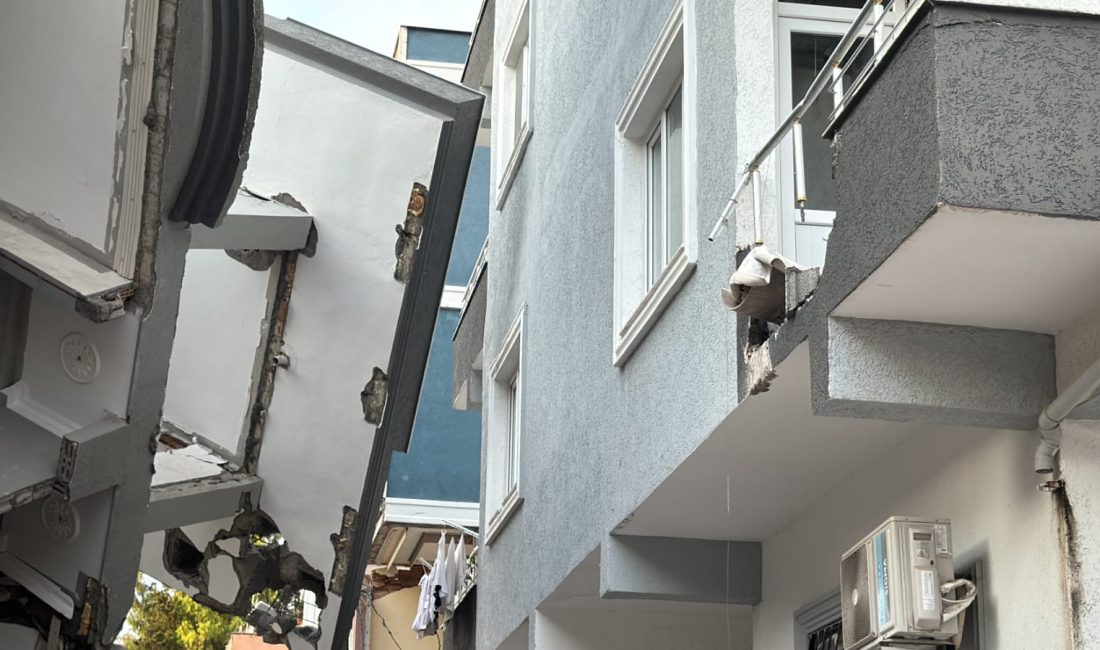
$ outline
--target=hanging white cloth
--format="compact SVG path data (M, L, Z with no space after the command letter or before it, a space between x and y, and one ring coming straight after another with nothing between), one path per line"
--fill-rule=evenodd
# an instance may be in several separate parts
M446 615L447 621L453 616L456 605L456 597L458 593L462 588L464 584L466 571L466 562L464 540L464 536L460 536L458 540L453 546L449 553L451 574L452 593L447 600Z
M434 634L435 628L433 613L433 608L432 585L433 581L430 573L426 572L420 579L419 584L421 591L416 614L412 627L419 639L429 635Z

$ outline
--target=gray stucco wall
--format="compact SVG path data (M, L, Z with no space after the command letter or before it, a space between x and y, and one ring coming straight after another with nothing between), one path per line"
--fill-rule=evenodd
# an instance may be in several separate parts
M1100 185L1096 178L1095 152L1100 149L1100 88L1094 82L1100 74L1100 20L1080 15L1049 14L1000 8L941 4L922 15L888 62L848 110L835 134L834 179L839 203L821 282L811 302L780 330L770 343L773 363L777 363L809 336L824 341L825 317L923 223L939 203L1083 218L1100 218ZM813 352L816 363L825 352L819 344Z
M613 302L614 124L629 91L675 4L672 0L609 3L559 0L533 3L537 34L534 64L533 137L502 211L491 216L490 280L485 338L486 367L490 365L522 303L527 302L523 452L520 490L525 502L494 543L481 549L478 648L495 648L638 503L715 428L736 402L736 322L721 307L717 290L728 276L735 237L701 247L698 268L621 371L612 366ZM698 193L700 242L724 204L738 165L732 109L736 95L732 13L724 0L696 0L699 57L697 135Z

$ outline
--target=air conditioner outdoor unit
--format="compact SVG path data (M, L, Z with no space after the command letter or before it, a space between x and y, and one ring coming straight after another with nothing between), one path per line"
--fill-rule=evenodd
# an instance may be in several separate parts
M977 595L973 582L955 579L950 521L902 517L891 517L841 557L840 570L843 644L844 650L887 648L914 648L927 650L938 645L952 645L962 626L960 615ZM964 590L963 596L955 599L955 591Z

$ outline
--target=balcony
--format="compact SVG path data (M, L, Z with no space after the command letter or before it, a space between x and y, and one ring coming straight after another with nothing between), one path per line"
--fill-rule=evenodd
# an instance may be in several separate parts
M866 68L838 99L825 135L833 140L833 178L837 211L817 286L794 302L778 291L779 310L765 317L749 313L740 402L713 434L614 530L617 534L759 541L776 535L847 475L890 464L892 449L923 442L946 458L977 435L1035 430L1038 413L1055 395L1055 339L1099 301L1100 187L1096 182L1100 93L1090 63L1100 42L1100 19L1091 16L918 2L909 2L894 31L884 30ZM714 235L752 200L757 225L752 249L765 251L758 169L793 130L798 116L788 120L747 168ZM780 289L791 282L794 259L772 264ZM871 2L851 35L876 31ZM825 74L819 90L826 90L836 79Z

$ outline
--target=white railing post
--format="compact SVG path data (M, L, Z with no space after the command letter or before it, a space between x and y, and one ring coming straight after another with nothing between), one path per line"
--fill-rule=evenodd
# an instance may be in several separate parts
M795 202L800 212L800 221L805 221L805 213L804 209L807 198L806 191L805 168L802 125L800 121L795 121L792 127L792 133L794 145Z
M759 168L755 166L752 170L753 213L754 225L754 238L755 244L759 245L763 244L762 229L761 182Z

